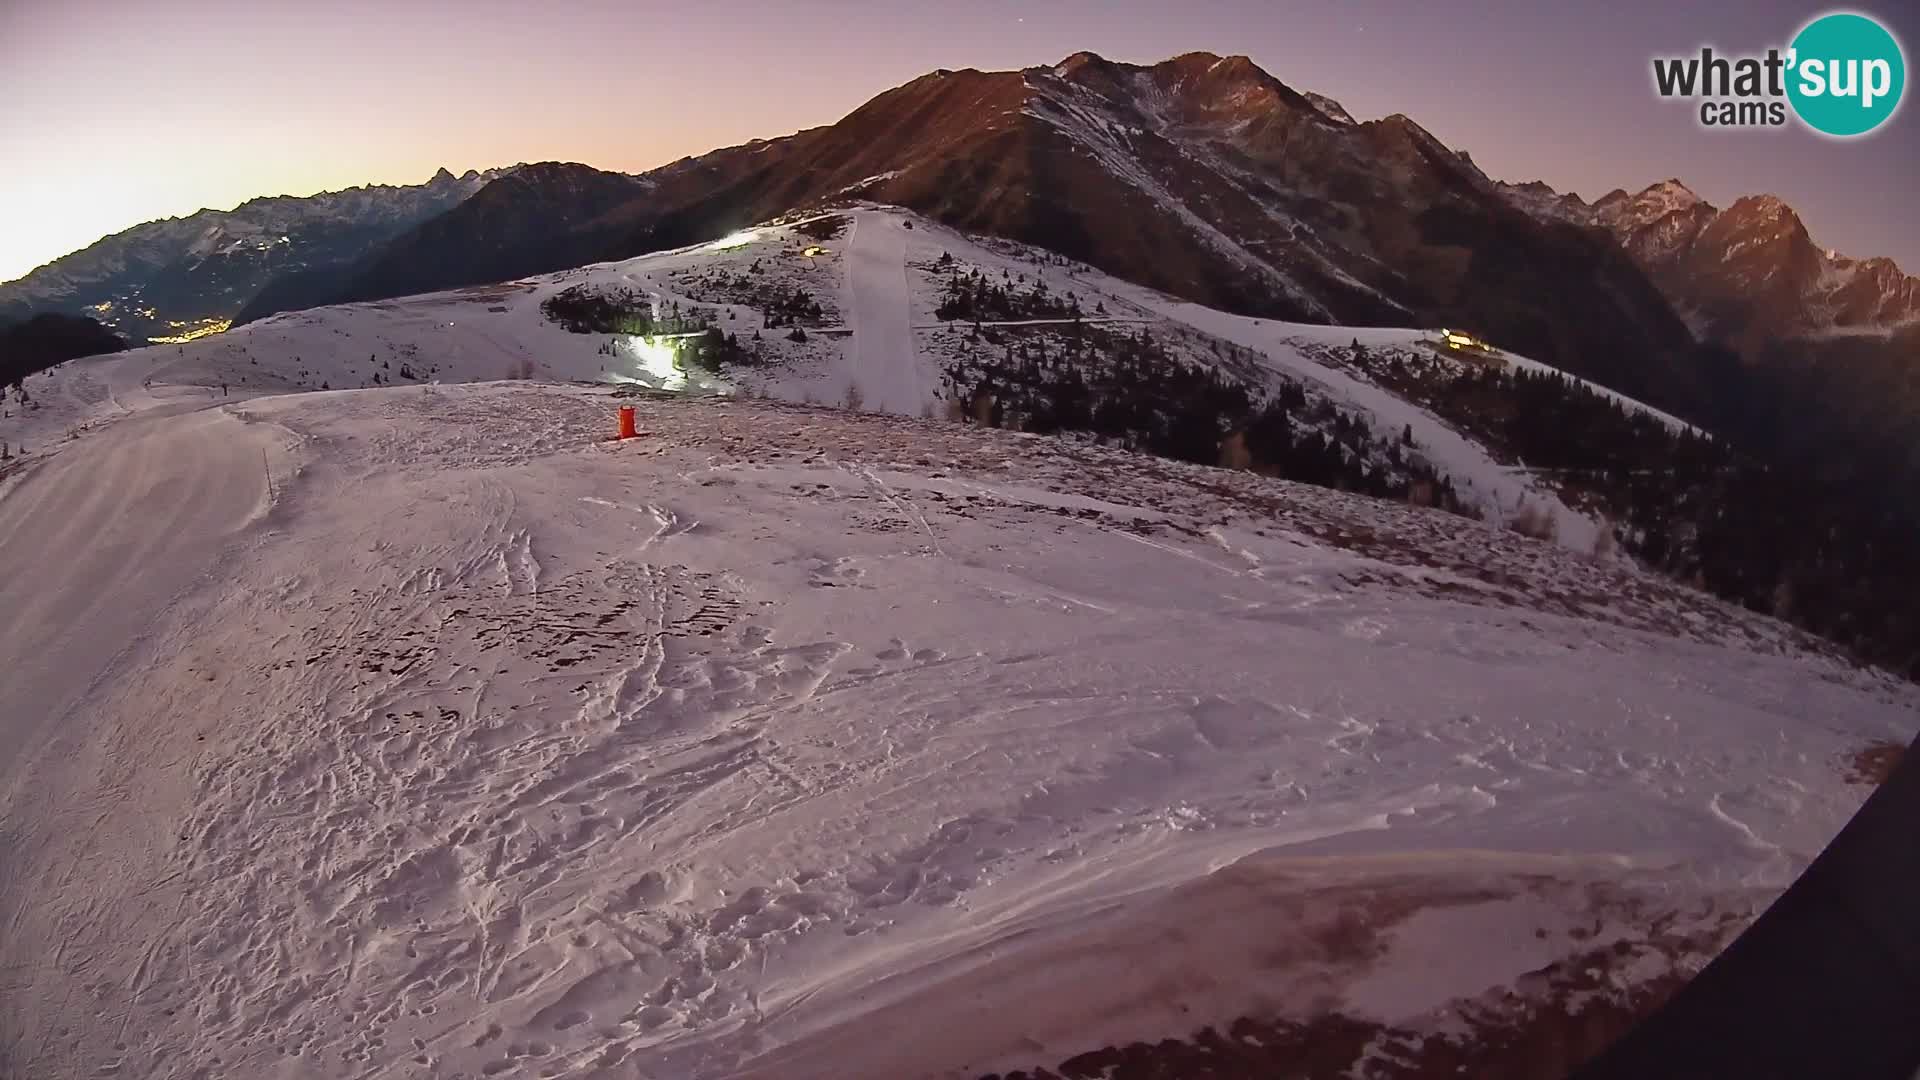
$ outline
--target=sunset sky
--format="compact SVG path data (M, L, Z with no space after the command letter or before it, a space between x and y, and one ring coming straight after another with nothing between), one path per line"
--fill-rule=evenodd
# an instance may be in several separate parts
M602 0L385 0L0 0L0 281L143 220L231 206L253 196L427 180L432 173L557 158L633 172L721 146L832 122L878 92L938 67L1010 68L1054 62L1081 48L1140 63L1194 50L1246 54L1289 85L1335 96L1362 120L1404 111L1501 180L1539 179L1590 198L1676 176L1719 206L1744 193L1775 192L1801 211L1816 241L1857 256L1888 255L1920 273L1920 214L1913 205L1920 146L1920 110L1909 104L1880 134L1843 144L1798 129L1703 132L1688 105L1654 97L1649 58L1695 52L1705 43L1740 53L1782 44L1821 7L1767 0L1717 2L1500 0L1464 5L1366 0L1052 0L1025 4L1002 0L703 0L697 3ZM1913 61L1920 21L1911 2L1860 8L1892 26Z

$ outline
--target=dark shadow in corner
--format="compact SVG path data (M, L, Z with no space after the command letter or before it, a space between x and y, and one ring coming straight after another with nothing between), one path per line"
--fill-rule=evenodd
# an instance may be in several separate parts
M1915 1080L1920 1071L1920 740L1915 741L1891 775L1792 887L1669 1003L1574 1076L1574 1080L1733 1080L1828 1078L1852 1080Z

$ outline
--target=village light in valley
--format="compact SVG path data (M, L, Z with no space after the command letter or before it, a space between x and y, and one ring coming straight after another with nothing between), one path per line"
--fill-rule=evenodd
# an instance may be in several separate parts
M223 319L200 320L197 325L178 321L170 321L169 326L179 332L172 334L147 338L149 344L184 344L205 337L226 332L231 326L231 320Z

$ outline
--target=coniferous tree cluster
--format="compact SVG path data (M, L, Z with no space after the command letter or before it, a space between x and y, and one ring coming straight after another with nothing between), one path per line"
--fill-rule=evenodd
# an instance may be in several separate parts
M834 240L844 233L848 224L848 219L840 215L829 215L795 225L794 230L812 239L823 242Z
M650 299L636 290L625 287L600 287L575 285L543 300L541 307L545 317L572 333L650 336L660 331L655 328Z
M1897 403L1906 399L1896 378L1881 396L1890 415L1863 418L1858 399L1843 408L1829 391L1833 373L1779 359L1750 366L1726 350L1702 358L1703 366L1722 365L1712 382L1725 390L1705 419L1717 432L1713 438L1673 426L1562 374L1496 367L1442 368L1421 364L1417 356L1370 352L1355 345L1344 360L1486 442L1498 454L1537 470L1572 502L1601 510L1619 524L1622 546L1639 561L1750 609L1773 614L1910 677L1920 678L1920 506L1909 494L1920 490L1920 420L1903 419Z
M1769 610L1910 677L1920 679L1920 493L1920 383L1910 358L1884 350L1835 348L1820 364L1784 345L1752 364L1726 350L1703 347L1706 361L1726 369L1713 382L1725 390L1712 401L1707 421L1738 452L1697 499L1687 522L1699 551L1699 578L1708 589L1757 609Z
M760 309L766 327L804 326L816 328L838 322L838 313L830 310L810 291L802 286L784 287L763 276L761 260L757 259L744 271L734 271L723 267L674 277L675 287L704 303L725 304Z
M705 302L738 304L744 306L756 306L765 287L759 279L763 272L763 260L755 259L745 271L735 271L723 265L707 270L677 274L673 278L676 288L688 295Z
M820 326L826 317L823 307L806 289L797 287L789 293L777 293L773 302L765 308L765 325L769 328L788 326Z
M721 330L718 326L709 326L702 335L683 341L681 353L690 363L710 373L718 374L728 367L749 366L759 362L759 358L750 346L741 342L735 332Z
M1467 512L1449 480L1398 441L1377 439L1365 423L1291 382L1268 398L1214 368L1184 363L1144 329L1123 333L1077 323L1060 341L1041 336L1003 342L997 355L988 341L973 358L950 366L944 377L944 393L970 421L1035 433L1079 432L1153 454L1205 465L1232 464L1307 483L1394 499L1414 498L1456 512Z
M1072 292L1062 295L1051 291L1039 274L1029 280L1024 272L1016 277L1006 270L996 279L977 269L964 273L950 255L944 254L936 267L947 274L940 301L936 308L936 318L949 321L1012 321L1034 319L1070 319L1082 317L1079 299Z
M637 336L680 335L679 354L687 364L717 374L727 367L759 363L759 357L750 344L742 342L737 334L717 326L714 309L697 305L684 308L676 301L668 303L657 319L652 314L652 300L632 289L573 286L549 298L541 306L547 317L571 332ZM616 339L600 344L598 354L611 356L619 354ZM401 377L414 377L403 365Z

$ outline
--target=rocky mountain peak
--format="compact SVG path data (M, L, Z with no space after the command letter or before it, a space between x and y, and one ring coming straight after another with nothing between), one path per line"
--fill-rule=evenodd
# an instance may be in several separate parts
M1663 202L1677 209L1683 209L1705 202L1700 197L1677 178L1670 178L1649 186L1641 192L1638 199Z
M1266 79L1272 77L1245 55L1222 56L1211 52L1195 51L1172 58L1162 65L1184 73L1208 75L1223 78Z
M1621 188L1615 188L1596 200L1592 205L1596 212L1611 210L1632 200L1633 196Z
M1339 101L1326 96L1309 91L1304 93L1305 98L1317 108L1324 116L1338 124L1345 126L1351 126L1358 123Z
M1787 204L1776 196L1765 194L1741 197L1717 216L1709 228L1714 236L1702 238L1717 241L1722 237L1742 251L1784 244L1792 245L1792 258L1803 263L1821 257L1798 214Z
M1719 212L1677 179L1670 179L1649 186L1630 196L1618 189L1595 202L1589 209L1589 220L1612 231L1631 252L1656 260L1691 242L1693 235L1712 221Z
M1070 78L1084 69L1108 70L1114 66L1112 62L1092 51L1082 50L1072 54L1053 67L1054 72L1062 77Z
M1606 228L1679 308L1696 314L1695 332L1747 349L1840 327L1878 327L1890 330L1920 320L1920 282L1885 259L1858 260L1816 245L1796 210L1775 194L1746 195L1720 211L1677 179L1668 179L1631 196L1616 190L1594 203L1584 222ZM1522 184L1506 188L1510 200L1526 209L1537 205Z
M1791 206L1777 196L1770 194L1759 194L1740 197L1727 210L1726 215L1752 223L1778 223L1785 227L1799 226L1800 219Z

